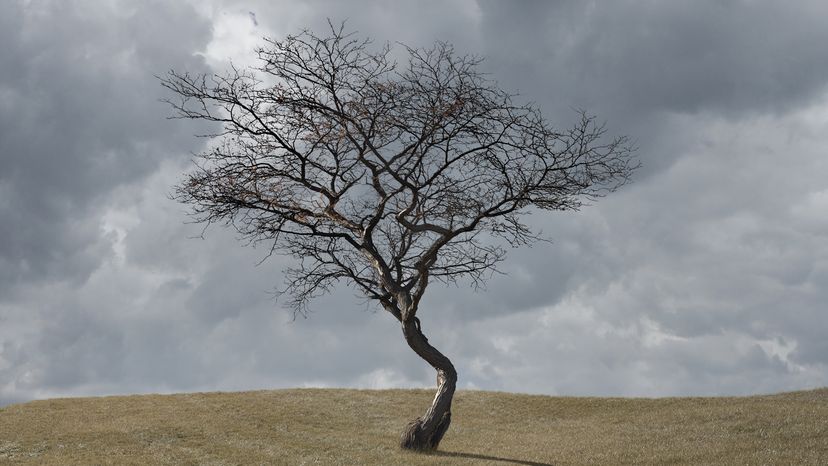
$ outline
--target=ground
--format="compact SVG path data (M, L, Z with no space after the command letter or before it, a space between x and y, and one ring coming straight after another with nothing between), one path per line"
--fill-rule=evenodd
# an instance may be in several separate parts
M0 409L0 464L290 464L474 465L687 464L828 464L828 389L756 397L639 399L555 397L476 391L458 391L455 400L452 425L437 453L426 455L401 451L397 446L398 436L407 421L421 413L429 404L434 393L424 390L380 390L300 389L235 393L210 393L41 400Z

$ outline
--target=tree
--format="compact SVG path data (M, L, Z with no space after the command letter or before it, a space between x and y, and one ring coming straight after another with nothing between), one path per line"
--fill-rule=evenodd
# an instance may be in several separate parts
M305 313L307 303L342 280L354 286L398 320L408 346L437 371L437 393L427 412L407 425L399 441L404 449L435 450L449 426L457 373L451 361L427 340L417 316L421 300L432 281L449 282L466 278L476 285L487 278L504 256L503 240L516 247L539 239L520 217L531 210L575 211L586 202L608 194L627 182L636 165L626 138L604 139L604 127L582 111L572 128L556 131L533 105L515 103L516 98L479 71L480 58L458 55L449 44L439 42L429 48L373 46L372 42L331 26L329 36L320 36L308 31L279 40L266 39L258 53L258 66L231 70L221 75L193 75L172 71L160 80L173 94L174 117L219 123L213 146L196 157L196 166L175 189L173 197L189 205L197 222L230 224L249 242L268 244L271 252L286 252L299 260L286 273L293 312ZM402 67L391 58L398 50L408 57Z

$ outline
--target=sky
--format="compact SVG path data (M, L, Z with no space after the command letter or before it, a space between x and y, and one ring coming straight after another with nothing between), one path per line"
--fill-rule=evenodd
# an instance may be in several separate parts
M207 145L194 122L167 119L171 112L157 77L172 69L194 73L222 72L229 66L255 66L255 46L306 28L322 32L328 18L376 41L423 47L440 40L454 44L456 51L485 57L482 67L504 88L539 106L554 126L570 127L581 107L605 122L610 133L634 139L642 166L629 186L576 212L536 214L527 221L553 240L513 251L484 289L431 286L418 311L428 340L454 361L462 388L559 395L628 396L748 395L828 386L828 66L828 3L821 0L577 1L221 1L10 1L0 12L0 312L0 405L51 397L315 387L433 387L435 373L407 347L396 320L345 287L313 302L308 318L296 317L272 293L282 285L287 258L274 256L259 264L268 251L242 246L234 232L215 226L203 232L168 195L191 166L191 155Z

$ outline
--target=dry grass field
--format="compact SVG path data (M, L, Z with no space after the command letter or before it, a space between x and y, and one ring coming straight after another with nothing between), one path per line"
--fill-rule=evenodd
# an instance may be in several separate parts
M396 448L398 435L405 422L419 414L428 404L433 393L423 390L382 390L300 389L238 393L212 393L43 400L0 408L0 464L180 464L235 465L239 464L450 465L489 464L493 465L676 464L828 465L828 389L756 397L635 399L555 397L472 391L458 391L453 411L453 421L438 453L427 455L404 452Z

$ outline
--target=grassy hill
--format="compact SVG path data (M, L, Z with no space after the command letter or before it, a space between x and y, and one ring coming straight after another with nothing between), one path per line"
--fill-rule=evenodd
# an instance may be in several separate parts
M212 393L42 400L0 409L0 464L341 464L424 465L428 464L557 465L588 464L828 464L828 389L756 397L635 399L555 397L472 391L458 391L453 410L453 421L438 453L427 455L404 452L396 447L399 433L406 422L422 412L434 394L424 390L382 390L298 389L239 393Z

